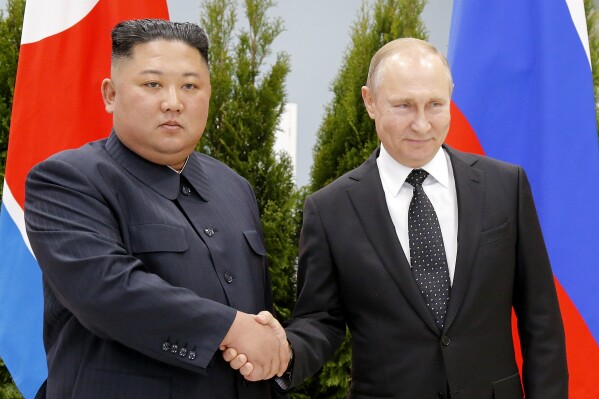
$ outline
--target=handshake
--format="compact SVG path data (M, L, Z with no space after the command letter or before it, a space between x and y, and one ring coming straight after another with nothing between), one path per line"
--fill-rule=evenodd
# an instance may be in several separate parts
M292 350L287 340L285 331L279 322L267 311L263 311L256 315L249 314L238 311L233 323L220 346L224 360L229 363L232 368L240 371L247 381L256 381L269 379L275 376L282 376L288 368L292 355Z

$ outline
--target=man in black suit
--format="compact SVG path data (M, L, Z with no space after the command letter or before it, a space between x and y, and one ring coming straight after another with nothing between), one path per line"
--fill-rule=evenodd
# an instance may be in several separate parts
M527 178L522 168L482 156L464 153L443 145L450 125L450 101L453 85L448 62L432 45L416 39L398 39L382 47L373 57L362 95L367 111L374 121L381 146L360 166L306 199L301 237L298 277L298 300L286 331L295 354L288 384L294 386L313 374L335 354L349 326L352 348L352 375L349 396L354 399L395 398L418 399L517 399L563 399L568 397L568 377L563 327L553 277ZM516 312L524 364L521 377L515 360L511 324L512 308ZM261 375L241 356L233 358L234 350L223 355L250 380ZM426 220L413 219L420 208L430 213ZM427 236L425 243L415 241L420 234Z
M44 293L44 339L48 364L48 380L37 397L102 399L163 398L269 398L272 394L269 382L249 383L225 364L218 349L233 345L251 356L257 369L266 378L282 374L288 364L287 343L269 327L256 322L254 314L272 308L263 236L255 196L248 182L219 161L193 151L205 128L211 91L205 34L196 24L151 20L138 20L119 23L112 32L112 76L101 83L106 110L113 115L114 130L108 138L54 156L34 167L27 178L25 216L28 238L43 272Z

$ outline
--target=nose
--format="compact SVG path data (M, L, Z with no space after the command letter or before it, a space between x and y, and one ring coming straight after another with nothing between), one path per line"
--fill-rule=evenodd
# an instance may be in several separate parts
M428 132L431 126L430 122L428 120L426 113L424 109L419 109L416 113L412 122L412 129L417 133L422 134Z
M180 97L180 94L176 88L171 88L165 91L165 96L161 104L161 108L163 112L175 112L180 113L183 109L183 104Z

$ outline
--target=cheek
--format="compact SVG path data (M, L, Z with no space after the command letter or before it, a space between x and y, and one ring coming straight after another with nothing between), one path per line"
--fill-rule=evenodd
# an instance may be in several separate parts
M199 123L204 123L208 115L209 101L209 97L207 98L203 97L203 98L190 102L189 112L195 116L194 120Z
M401 136L406 127L406 123L405 119L401 118L396 115L389 114L391 115L386 115L380 119L379 126L387 136Z
M130 118L147 118L148 115L157 109L159 109L159 104L155 106L155 102L152 98L134 91L126 94L121 97L118 102L120 110L124 113L125 117Z
M449 129L451 117L448 115L434 119L436 120L432 121L432 125L435 131L436 131L440 134L447 134Z
M451 117L449 110L449 109L444 110L436 113L434 113L429 117L432 124L439 126L449 125Z

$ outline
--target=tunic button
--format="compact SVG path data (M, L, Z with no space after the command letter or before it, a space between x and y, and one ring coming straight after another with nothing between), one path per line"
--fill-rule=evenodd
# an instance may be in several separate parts
M210 237L211 237L215 234L215 230L212 228L205 228L204 230L205 234L209 236Z
M188 196L191 194L191 189L188 187L184 185L181 187L181 191L183 195Z
M450 337L443 335L441 338L441 344L446 347L450 345L451 341Z
M227 272L224 274L224 278L227 283L231 283L233 280L233 275L231 273Z

